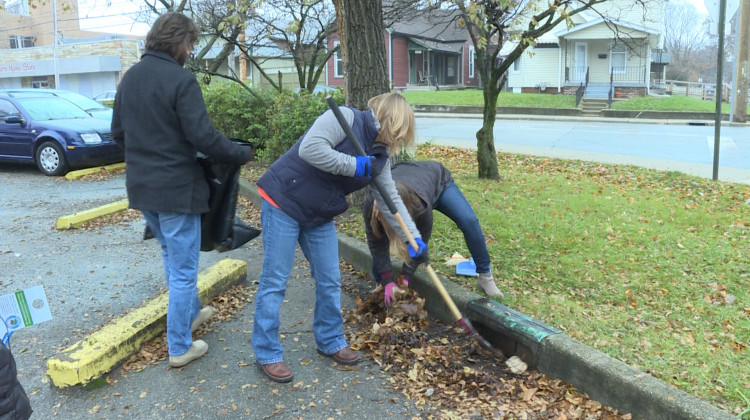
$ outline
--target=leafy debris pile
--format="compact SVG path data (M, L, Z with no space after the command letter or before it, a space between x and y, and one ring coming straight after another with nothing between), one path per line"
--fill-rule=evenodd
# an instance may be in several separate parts
M86 231L97 230L107 226L115 226L113 225L125 226L129 225L134 221L142 219L142 214L139 210L131 209L127 209L125 210L95 218L87 222L78 228L79 231Z
M631 418L630 414L621 415L614 409L606 407L575 390L570 384L548 378L536 371L515 375L496 357L464 337L463 331L456 327L450 328L431 322L424 308L425 300L411 290L391 307L387 309L383 303L383 290L380 286L364 300L356 297L356 307L344 315L351 328L348 339L352 348L363 351L385 370L391 373L391 386L403 394L423 410L425 418L475 418L556 419L590 419L623 420Z
M109 179L121 174L125 173L125 168L110 169L106 169L102 167L97 172L84 175L77 179L77 181L101 181Z
M252 301L252 297L256 291L245 285L236 285L214 299L208 304L214 307L217 311L213 317L211 318L193 333L193 339L198 339L214 325L218 322L222 322L230 319L246 305ZM146 343L141 347L140 351L132 356L122 365L121 369L126 372L132 371L137 372L141 371L149 365L155 365L167 359L168 353L165 331L158 337Z

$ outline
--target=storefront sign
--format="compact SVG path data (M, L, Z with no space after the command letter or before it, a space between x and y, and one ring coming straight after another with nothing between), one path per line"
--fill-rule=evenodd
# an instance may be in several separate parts
M15 72L27 72L36 70L36 65L32 63L26 62L22 62L20 63L0 64L0 73Z

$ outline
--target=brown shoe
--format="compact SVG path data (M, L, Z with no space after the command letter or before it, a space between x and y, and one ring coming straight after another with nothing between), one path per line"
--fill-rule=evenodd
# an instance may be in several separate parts
M291 382L293 378L293 374L284 362L276 362L278 363L265 364L265 365L258 363L264 374L270 379L275 382L282 383L286 383Z
M317 350L319 354L324 356L333 358L333 360L340 364L345 365L355 365L360 361L360 357L359 353L353 350L348 346L332 354L327 354L323 353L320 349Z

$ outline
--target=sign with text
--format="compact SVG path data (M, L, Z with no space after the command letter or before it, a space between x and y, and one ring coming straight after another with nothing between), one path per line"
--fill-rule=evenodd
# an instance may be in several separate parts
M44 291L43 286L39 285L16 292L0 296L0 317L4 321L0 326L0 332L3 336L3 342L7 344L11 334L16 330L47 321L52 319L48 301Z

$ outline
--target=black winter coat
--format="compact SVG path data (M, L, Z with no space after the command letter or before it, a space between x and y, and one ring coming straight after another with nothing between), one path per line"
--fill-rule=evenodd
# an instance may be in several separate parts
M0 343L0 420L25 420L30 417L32 412L28 398L21 384L17 379L17 371L15 361L9 349Z
M126 165L126 184L130 207L140 210L194 214L208 212L209 187L203 171L195 159L198 151L219 162L242 164L251 159L252 149L234 144L215 129L209 119L201 90L194 75L168 54L149 50L143 55L141 60L124 74L116 94L112 123L112 133L116 141L124 148Z

